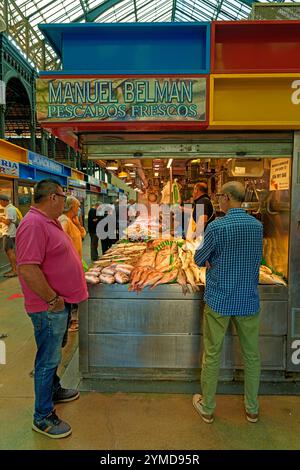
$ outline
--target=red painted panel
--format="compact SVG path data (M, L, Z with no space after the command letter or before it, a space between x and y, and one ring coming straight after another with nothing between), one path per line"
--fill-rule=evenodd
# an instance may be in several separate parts
M277 73L300 72L300 21L242 21L238 22L213 22L212 29L211 65L212 73Z

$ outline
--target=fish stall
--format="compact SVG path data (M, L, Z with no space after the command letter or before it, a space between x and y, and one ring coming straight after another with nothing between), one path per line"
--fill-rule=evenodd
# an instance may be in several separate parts
M85 275L89 288L90 299L83 304L80 313L80 371L85 386L91 389L99 389L104 381L124 380L130 383L129 390L137 390L137 386L145 381L151 383L154 391L161 390L162 383L168 384L166 391L175 390L180 391L180 383L198 381L202 349L202 318L206 268L199 268L194 262L194 245L186 240L171 237L167 239L158 239L147 241L132 241L125 239L112 246L89 270ZM288 302L288 290L285 280L266 266L260 267L261 326L261 347L263 378L267 380L275 375L275 371L283 371L285 367L285 330ZM221 380L234 381L241 377L243 366L236 333L232 327L226 334L221 367Z

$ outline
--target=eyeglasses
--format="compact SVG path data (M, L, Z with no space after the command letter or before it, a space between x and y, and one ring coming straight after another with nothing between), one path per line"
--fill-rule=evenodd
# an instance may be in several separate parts
M60 197L63 197L65 201L67 198L68 197L64 194L56 193L51 193L54 194Z

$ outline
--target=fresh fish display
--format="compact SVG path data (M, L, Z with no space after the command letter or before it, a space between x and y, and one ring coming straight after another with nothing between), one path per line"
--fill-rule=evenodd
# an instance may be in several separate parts
M153 267L155 266L156 252L153 250L146 250L136 265L137 266L142 267L144 266Z
M177 283L181 285L183 294L186 295L189 291L188 285L187 283L187 279L184 270L181 268L178 270Z
M122 272L116 272L114 276L115 281L120 284L127 284L129 281L129 276L125 274Z
M114 275L115 273L115 271L116 269L110 265L111 266L106 267L102 269L101 274L103 274Z
M115 281L115 279L113 275L105 274L100 274L99 278L100 282L107 284L113 284Z
M85 276L85 280L86 278L87 283L94 284L98 284L100 282L99 277L91 274L86 273Z
M178 271L179 270L173 270L173 271L166 273L153 285L151 289L155 288L156 286L160 284L164 284L172 282L176 280L177 279Z
M88 283L95 284L100 282L108 284L118 283L119 284L129 284L128 290L139 292L146 287L153 289L158 285L170 283L175 281L181 286L182 290L185 295L190 292L197 292L200 285L205 285L206 281L206 268L197 266L194 260L194 251L193 246L181 239L159 239L146 242L134 243L126 241L118 243L112 246L101 259L95 262L93 267L84 275ZM286 285L285 280L281 277L273 273L271 269L266 266L261 266L259 281L262 284L275 284Z

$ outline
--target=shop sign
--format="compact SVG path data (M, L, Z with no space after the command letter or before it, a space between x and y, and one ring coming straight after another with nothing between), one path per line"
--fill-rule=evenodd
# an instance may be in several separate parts
M76 187L82 188L86 188L86 183L85 181L69 178L68 181L69 185Z
M92 176L88 175L88 182L92 185L96 186L100 186L100 180L99 180L96 178Z
M108 184L101 181L100 183L101 191L102 194L107 194L107 190Z
M3 159L0 158L0 175L4 175L14 177L18 177L19 175L19 165L18 163Z
M278 159L274 159L271 161L270 178L270 183L269 190L288 190L290 181L290 159L286 158L280 158Z
M90 191L93 192L97 193L101 193L101 188L97 186L95 186L91 184L90 185Z
M76 188L76 189L74 188L70 189L70 187L68 191L71 192L69 193L80 200L82 200L86 198L86 191Z
M169 77L142 77L136 78L129 77L111 78L87 78L37 79L37 110L39 122L60 122L73 121L77 122L148 121L195 121L202 122L206 121L206 77L175 76Z
M28 153L28 164L39 168L45 170L50 173L58 174L63 175L63 165L52 160L46 157L30 151Z

